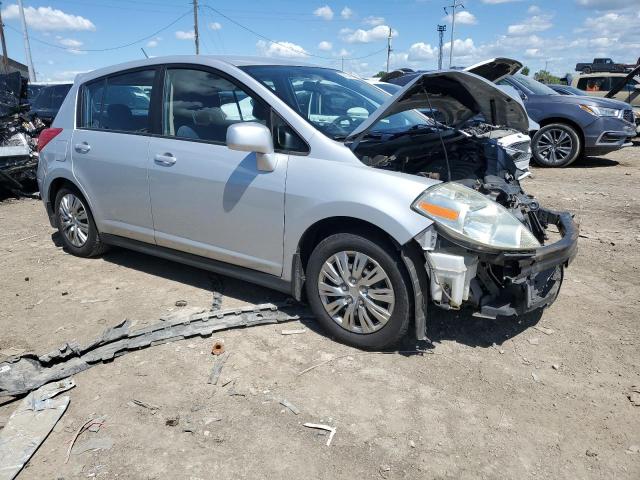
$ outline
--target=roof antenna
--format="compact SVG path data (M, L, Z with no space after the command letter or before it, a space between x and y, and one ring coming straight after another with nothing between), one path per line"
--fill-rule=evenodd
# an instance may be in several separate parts
M447 171L447 178L449 182L452 181L452 177L451 173L449 160L447 150L443 139L442 132L440 126L440 122L437 121L435 117L435 113L431 103L430 96L426 88L423 83L422 88L424 93L425 93L430 110L433 115L433 120L436 126L436 128L443 150Z
M149 58L149 57L144 49L144 48L141 47L141 50L143 54L144 54L147 59Z

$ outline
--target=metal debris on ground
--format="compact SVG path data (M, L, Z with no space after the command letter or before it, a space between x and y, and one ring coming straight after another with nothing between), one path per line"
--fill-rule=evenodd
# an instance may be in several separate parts
M311 428L323 430L330 432L329 435L328 439L326 443L327 446L331 446L330 445L334 436L336 432L336 428L335 427L331 427L327 425L321 424L307 423L305 423L302 425L308 428Z
M186 307L187 305L187 301L185 300L178 300L175 302L175 306L178 307Z
M287 400L286 399L282 399L279 403L283 406L287 408L293 413L297 416L300 412L300 410L294 405Z
M159 406L145 402L135 399L134 399L129 403L135 406L137 406L150 410L152 414L155 414L160 408Z
M264 304L236 309L192 315L187 321L163 321L135 330L130 330L130 322L126 320L119 324L106 330L101 336L86 346L81 346L76 343L67 343L50 353L43 355L28 353L8 359L0 364L0 397L21 395L36 389L49 382L65 378L103 362L110 361L131 351L176 341L196 336L206 337L223 330L293 321L310 315L307 310L288 304Z
M96 425L102 426L105 421L105 417L97 417L91 419L87 421L77 430L68 447L65 462L65 464L68 463L72 450L79 436L85 431Z
M289 335L302 334L307 332L308 331L304 328L300 328L302 329L298 329L282 330L281 333L283 335Z
M211 384L216 385L218 381L223 367L231 352L225 352L217 358L209 378L208 383Z
M41 387L24 398L10 417L8 421L0 431L0 480L10 480L15 478L53 429L68 407L70 400L68 396L55 398L58 394L75 387L74 379L66 379L62 381L48 384Z
M225 340L219 339L218 339L213 342L211 353L214 355L220 355L224 353L225 352L224 341Z

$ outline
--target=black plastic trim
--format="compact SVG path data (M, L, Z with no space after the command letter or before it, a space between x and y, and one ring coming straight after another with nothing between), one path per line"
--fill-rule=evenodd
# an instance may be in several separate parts
M259 285L268 288L290 295L294 295L292 283L276 276L237 266L192 254L115 235L102 233L100 237L103 242L110 245L121 247L184 264Z

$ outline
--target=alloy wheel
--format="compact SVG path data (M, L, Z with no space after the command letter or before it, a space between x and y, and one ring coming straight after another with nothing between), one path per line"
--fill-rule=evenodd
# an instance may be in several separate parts
M81 248L86 243L89 232L89 224L87 210L81 200L74 194L68 193L61 198L58 212L63 234L66 238L74 247Z
M550 164L563 164L570 155L573 149L573 141L570 135L564 129L558 128L552 128L543 132L538 139L536 147L538 155L543 158Z
M395 301L395 295L390 278L380 264L370 257L360 252L354 251L341 251L328 258L323 265L319 273L318 284L319 295L325 310L334 321L343 328L351 332L368 334L380 330L389 320L393 312Z

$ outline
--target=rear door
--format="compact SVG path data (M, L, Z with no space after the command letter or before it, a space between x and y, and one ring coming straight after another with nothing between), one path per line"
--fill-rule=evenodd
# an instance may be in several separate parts
M73 171L80 185L84 189L100 231L148 242L154 242L148 181L148 153L150 134L152 130L152 97L156 75L156 68L131 71L114 75L87 83L80 90L78 125L73 135L72 144Z
M194 66L178 66L166 68L162 100L162 137L152 137L149 150L149 177L156 243L163 246L280 276L282 269L284 218L284 191L288 156L280 153L276 169L271 172L257 171L256 154L229 150L226 146L226 132L229 125L239 122L258 122L266 125L270 124L270 109L250 92L222 73Z

